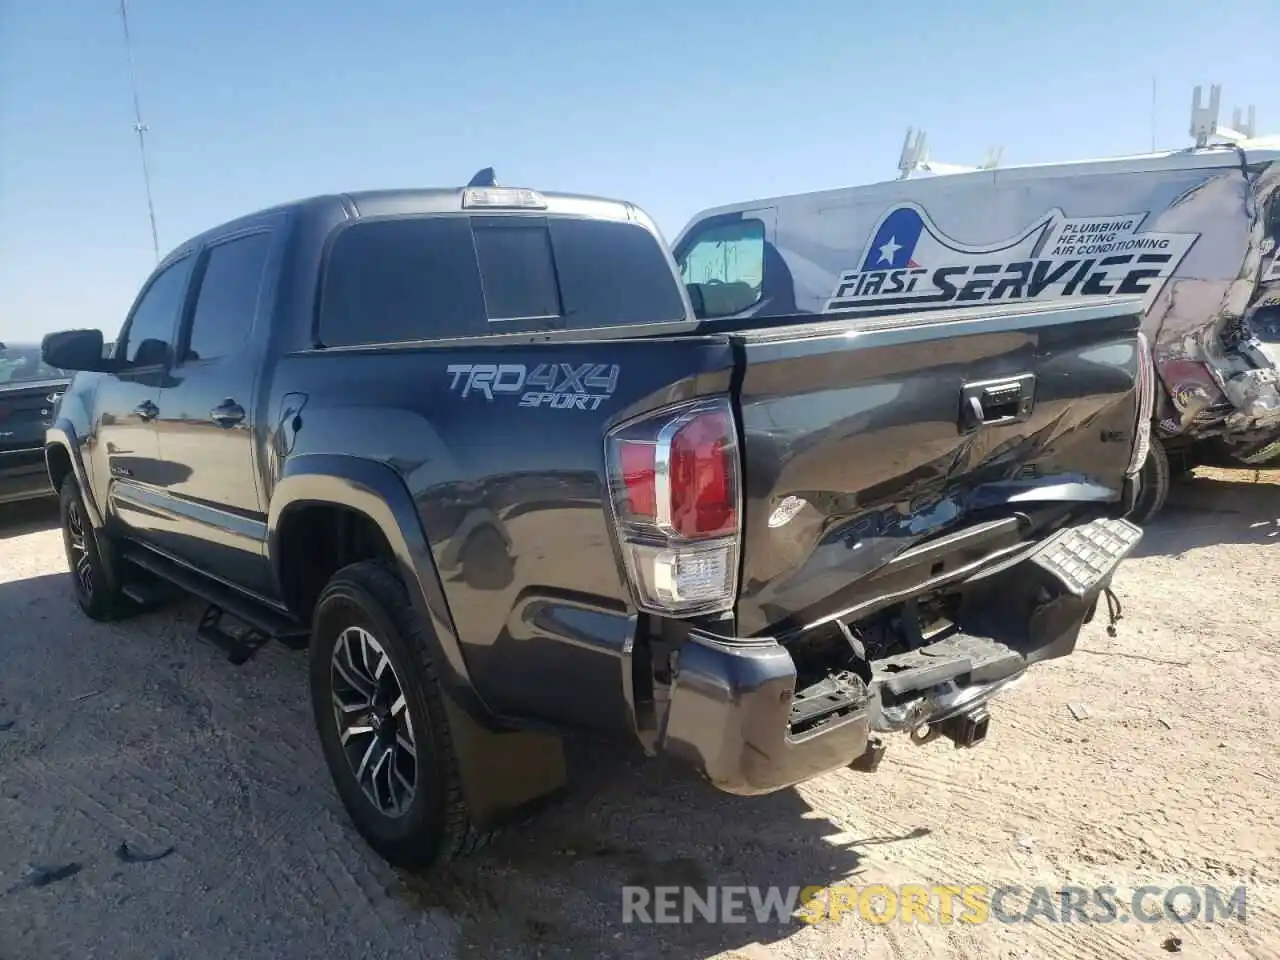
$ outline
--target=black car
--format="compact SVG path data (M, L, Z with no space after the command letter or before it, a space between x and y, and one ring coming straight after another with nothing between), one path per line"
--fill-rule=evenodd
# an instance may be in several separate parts
M46 364L41 357L40 345L35 344L0 344L0 504L54 495L43 460L45 430L52 423L57 403L70 382L70 374Z

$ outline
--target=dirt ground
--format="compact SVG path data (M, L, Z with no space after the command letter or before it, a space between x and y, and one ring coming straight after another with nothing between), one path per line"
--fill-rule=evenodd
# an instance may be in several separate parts
M1107 636L1104 617L1087 628L1074 657L1038 668L994 707L990 737L975 751L958 751L944 740L919 747L899 738L874 775L842 770L795 789L753 800L722 796L662 762L577 746L572 794L480 857L431 880L399 875L369 853L349 826L327 777L311 726L302 656L272 646L241 668L196 639L194 602L110 626L89 623L74 608L52 511L43 505L0 512L0 958L404 957L977 958L1275 958L1280 946L1280 477L1204 471L1180 486L1116 582L1125 611L1117 638ZM623 884L824 886L844 883L1045 887L1114 885L1122 905L1138 886L1246 888L1246 917L1207 922L1007 923L873 923L854 913L839 922L622 925Z

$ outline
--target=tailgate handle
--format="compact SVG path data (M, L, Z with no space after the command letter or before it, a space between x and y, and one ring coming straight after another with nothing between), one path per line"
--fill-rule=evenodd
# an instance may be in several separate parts
M982 427L1008 424L1027 420L1034 408L1035 374L1025 374L1011 378L966 384L961 391L960 424L962 432L968 432Z

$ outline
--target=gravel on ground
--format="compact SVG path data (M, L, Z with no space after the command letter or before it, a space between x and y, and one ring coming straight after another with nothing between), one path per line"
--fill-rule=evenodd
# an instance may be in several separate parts
M1179 486L1116 581L1124 612L1115 638L1101 615L1086 629L1074 656L1038 667L993 707L990 736L974 751L896 739L876 773L839 770L792 790L750 800L720 795L670 765L607 747L574 745L571 794L477 858L427 878L399 874L370 853L350 827L327 777L310 720L303 656L272 645L240 668L194 637L200 608L193 600L109 626L90 622L74 607L53 508L39 503L0 510L0 958L500 958L507 957L876 958L1275 958L1280 943L1280 475L1202 470ZM840 921L652 925L622 924L622 886L772 885L786 887L1017 885L1026 893L1114 885L1121 905L1142 887L1246 890L1246 920L1119 922L942 922L872 922L854 909Z

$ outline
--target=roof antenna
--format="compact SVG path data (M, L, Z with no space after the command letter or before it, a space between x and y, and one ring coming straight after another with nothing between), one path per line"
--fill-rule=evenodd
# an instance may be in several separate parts
M477 172L471 179L466 187L492 187L496 186L495 172L493 167L486 167Z
M136 73L131 38L129 31L126 0L120 0L119 10L123 26L128 60L135 119L134 128L138 138L154 253L157 264L160 260L155 213L145 146L145 134L149 129L142 119L138 94Z

